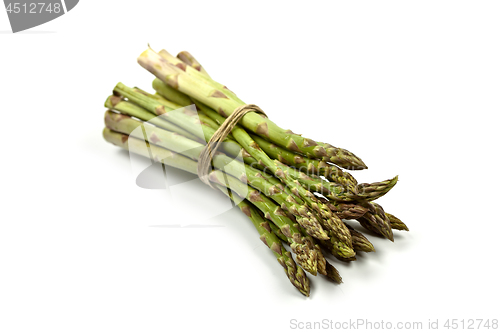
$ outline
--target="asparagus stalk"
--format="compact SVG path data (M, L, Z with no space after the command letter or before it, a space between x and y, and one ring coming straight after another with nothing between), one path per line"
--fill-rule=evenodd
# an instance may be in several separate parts
M331 280L334 282L339 284L343 282L341 277L337 269L331 264L327 261L326 262L326 276Z
M356 255L352 247L347 246L334 232L329 232L328 234L330 238L331 247L331 251L335 252L338 256L343 257L352 257ZM264 173L261 175L264 177L275 186L279 188L284 191L295 201L299 204L304 204L304 201L299 197L294 194L288 187L284 187L277 179ZM337 219L337 223L344 223Z
M192 160L168 150L161 148L139 139L127 136L129 135L116 132L108 128L104 128L103 132L103 136L106 141L117 146L130 151L132 153L153 159L153 161L162 163L169 166L184 170L190 173L196 174L197 170L197 164Z
M309 285L309 281L305 273L300 266L297 266L292 258L291 253L286 250L278 237L274 234L270 228L270 223L263 218L258 212L256 208L246 200L234 200L232 193L227 191L225 188L218 186L220 190L231 198L231 200L235 201L242 212L250 219L260 235L260 239L266 246L270 248L283 268L290 281L300 292L306 296L309 296L310 290Z
M138 61L140 65L152 73L158 78L168 85L194 98L211 107L222 115L226 117L232 113L235 109L245 104L235 100L216 87L205 82L187 73L181 69L170 63L152 50L148 49L139 56ZM340 166L350 168L363 169L367 167L360 159L353 154L345 150L328 148L326 149L322 146L317 144L314 140L308 139L284 130L266 118L254 113L248 113L242 118L241 123L244 127L258 135L269 139L273 142L281 146L305 155L311 158L322 159L328 162L333 157Z
M350 230L353 241L353 247L356 251L367 252L375 252L375 249L373 245L362 233L357 231L351 227L352 226L347 225L348 229Z
M364 183L358 185L358 196L363 199L367 201L372 201L381 197L384 195L395 186L398 180L398 176L395 176L394 178L380 182L372 183Z
M385 213L385 215L389 218L390 224L392 229L399 230L409 231L409 229L406 225L405 223L404 223L399 219L393 215L388 213Z
M305 160L300 155L296 155L278 146L271 144L265 140L254 135L252 137L263 150L271 157L289 165L295 165L299 162ZM372 201L382 196L390 190L397 182L398 176L382 182L367 184L360 184L361 192L360 196L363 200ZM224 120L217 113L204 104L189 97L165 84L159 79L155 78L153 86L156 90L167 92L174 98L181 96L186 104L190 100L194 101L198 107L198 109L203 111L221 125ZM313 166L313 163L318 161L312 160L308 164L307 168L309 172L315 169L326 171L323 175L329 179L345 186L347 190L356 193L357 188L353 187L358 183L349 173L344 174L348 177L343 177L344 175L340 169L335 170L336 178L332 177L331 167L323 168L319 166ZM338 217L342 218L349 218L354 219L364 214L364 210L359 206L351 206L349 210L342 210L346 214ZM395 228L408 228L399 219L395 218ZM337 150L332 145L321 143L318 143L328 149ZM170 61L168 54L165 50L161 50L160 55L162 52L166 54L165 60ZM307 185L312 189L325 194L325 193L311 185ZM207 72L203 76L216 84L209 76ZM329 208L334 208L332 204L329 204ZM288 160L282 157L287 156ZM331 211L338 211L335 208ZM188 68L187 73L191 73ZM324 162L318 162L326 165ZM331 198L335 200L339 198Z
M180 105L169 100L158 94L151 94L139 88L135 87L133 89L137 92L141 93L146 96L157 101L171 110L176 110L181 109L187 106L194 105L193 103L183 106ZM201 123L212 128L213 129L217 129L219 126L215 121L203 113L198 111L197 116Z
M266 217L278 226L282 232L286 236L292 250L296 255L297 262L307 271L313 275L317 275L317 251L314 246L310 237L303 236L297 225L287 217L283 210L271 201L267 196L263 195L258 191L230 176L225 176L220 170L214 170L209 174L209 178L212 183L227 187L241 197L243 197L251 202L264 213ZM154 161L160 162L170 166L184 170L197 175L197 162L186 157L136 138L105 128L103 134L105 140L120 147L140 155L147 157L152 157Z
M336 213L339 218L344 219L356 219L364 215L368 210L368 208L361 205L357 203L346 203L331 201L321 197L317 198L327 205L331 210Z
M328 152L329 150L331 156L330 161L335 164L342 165L347 157L344 152L345 150L337 148L329 144L318 142L318 145L323 146ZM188 66L197 66L201 67L201 65L198 61L194 60L194 57L185 51L184 52L185 54L181 56L177 55L179 59L186 59L185 63L188 65L186 71L188 74L192 73ZM168 61L174 64L178 64L174 59L174 61L168 56L168 52L163 50L158 53L162 56ZM205 79L209 79L217 87L219 87L217 82L213 81L206 71L201 71ZM347 168L355 170L366 168L363 162L364 167L360 167L356 165L351 165L347 166ZM227 94L227 90L231 94L233 93L224 86L221 88L226 89L222 91ZM240 99L236 100L243 103ZM290 130L286 132L292 133ZM263 148L268 154L268 152ZM327 175L326 177L329 179ZM166 54L166 56L163 55Z
M358 185L353 176L337 167L328 163L309 158L273 144L266 140L255 135L250 135L270 157L288 165L298 168L301 172L305 170L307 174L316 174L325 177L333 182L347 186ZM216 121L221 125L225 118L220 119L219 114L209 107L197 100L192 99L188 96L177 90L167 85L159 79L155 78L152 85L154 90L163 97L180 105L185 106L191 105L194 102L197 106L199 111L203 112Z
M157 126L184 136L187 138L198 141L199 139L195 136L189 132L169 122L164 119L159 118L154 114L138 106L128 102L124 101L122 97L113 95L112 95L107 98L105 103L105 107L118 111L124 114L138 118L142 120L147 121Z
M202 66L190 53L186 51L182 51L177 55L177 59L178 58L188 65L194 68L204 75L208 78L210 78L209 74L206 71Z
M351 233L353 243L353 247L356 251L367 252L375 252L373 244L361 233L355 230L348 225L346 225ZM320 239L319 244L330 253L334 255L339 260L348 262L356 260L356 257L349 257L339 256L337 252L329 241L321 241Z
M349 231L337 216L331 212L327 206L318 201L314 195L308 190L302 187L299 181L308 177L299 177L299 180L295 179L292 172L286 172L288 167L285 167L276 163L267 156L241 127L237 125L234 127L232 132L235 139L240 143L244 150L257 160L257 164L265 167L291 189L293 193L302 198L307 204L312 209L318 213L323 227L329 232L328 236L343 243L341 255L352 256L355 254L352 248L352 243ZM213 134L213 130L209 127L199 123L200 120L190 119L188 112L168 112L168 107L155 100L119 83L114 90L121 95L149 110L158 114L166 117L175 124L182 127L187 130L194 127L201 127L204 133L192 133L200 136L204 136L209 139ZM236 152L240 152L241 149L234 148ZM226 142L231 141L226 138Z
M305 186L310 189L327 195L334 200L350 201L355 199L362 200L373 200L382 196L395 186L398 177L382 182L361 185L361 194L358 193L358 186L356 180L349 173L345 172L333 165L320 161L307 158L270 143L270 142L255 135L250 135L251 137L268 156L290 166L298 168L298 174L306 173L311 176L317 174L322 175L333 182L342 186L325 185L325 182L321 182L295 176ZM160 80L156 78L153 82L153 88L161 95L168 99L170 98L181 101L185 105L191 105L191 99L184 94L166 85ZM198 113L206 115L215 121L220 125L224 122L225 118L221 116L210 108L199 101L193 100L198 108ZM254 164L250 161L245 161L249 164ZM348 196L342 195L345 192ZM213 125L212 129L217 129Z

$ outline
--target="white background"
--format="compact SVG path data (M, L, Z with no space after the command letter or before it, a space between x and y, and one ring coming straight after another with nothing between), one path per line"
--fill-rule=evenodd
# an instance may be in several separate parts
M243 4L232 1L84 1L59 19L16 35L11 34L6 12L0 9L1 172L0 277L0 332L191 332L198 331L287 332L292 318L302 322L323 320L344 321L360 319L397 322L437 320L441 328L446 319L500 319L498 311L499 161L500 3L493 1L314 1L310 2L254 1ZM248 103L258 104L281 126L352 151L364 159L370 169L354 173L360 182L383 180L399 174L399 184L378 202L409 225L411 232L397 232L394 243L370 236L377 250L348 265L333 260L345 282L338 286L321 277L311 277L311 298L305 298L292 287L271 252L262 244L248 219L236 208L210 220L198 222L223 226L216 228L160 228L152 226L180 223L198 209L195 200L181 209L167 200L165 191L138 188L127 155L102 140L104 101L118 81L149 90L152 76L136 63L136 58L149 44L155 49L167 48L172 54L189 49L217 81L225 84Z

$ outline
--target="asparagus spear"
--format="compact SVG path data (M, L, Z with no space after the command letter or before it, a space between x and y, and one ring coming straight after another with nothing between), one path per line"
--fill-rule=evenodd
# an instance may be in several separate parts
M336 217L334 213L330 215L324 216L323 224L329 231L328 235L331 239L334 248L340 256L350 257L356 255L351 247L351 246L345 243L346 239L339 235L339 228L341 233L345 227L338 217ZM321 180L317 180L318 183L310 182L308 181L314 181L306 175L284 165L280 164L286 175L290 174L304 183L314 190L323 192L322 189L327 186ZM297 221L304 227L311 222L304 222L303 219L307 217L303 215L301 217L296 214L293 214L297 217ZM246 163L257 166L262 165L254 160L249 161L247 156L245 160ZM316 210L321 211L316 202L309 202L307 203L316 209ZM298 192L294 199L290 199L287 201L300 200L303 205L302 199L298 198ZM215 119L219 121L223 121L217 113ZM323 238L313 234L309 233L317 238L321 239ZM244 148L243 151L247 151Z
M353 247L356 251L369 252L375 252L375 249L372 243L361 233L352 228L351 226L347 225L348 229L350 230L353 241Z
M250 219L260 235L260 239L270 248L280 264L282 265L287 276L291 282L300 292L306 296L309 296L310 289L309 286L309 281L304 271L298 266L295 263L290 252L285 249L280 240L271 230L269 224L258 212L256 208L246 200L234 200L231 192L229 192L224 188L218 186L219 189L225 194L229 196L232 200L236 202L241 211Z
M152 158L153 161L158 162L195 174L197 173L197 164L190 159L166 149L161 148L139 139L128 136L128 135L116 132L108 128L104 128L103 132L103 136L106 141L131 152L148 158Z
M295 263L281 243L280 238L291 246L297 257L297 262L314 275L318 272L337 282L342 282L339 273L323 256L322 247L344 261L356 260L354 251L374 251L373 246L365 236L342 222L340 218L356 218L364 227L393 241L392 229L408 230L407 226L395 216L385 213L382 207L372 201L387 193L397 182L398 177L382 182L358 185L353 176L329 163L336 164L347 169L362 169L366 167L363 162L349 152L322 142L316 142L282 129L267 119L255 113L249 113L241 122L248 132L238 125L225 141L224 151L235 159L219 153L213 158L213 165L218 169L209 173L209 180L214 186L233 199L239 196L252 202L255 207L247 201L240 202L239 207L253 222L265 244L273 251L291 282L305 295L309 296L309 281L303 271ZM109 128L104 130L103 135L110 142L158 161L197 174L197 158L205 140L209 140L228 114L244 102L226 87L212 79L196 60L187 51L175 58L163 50L158 54L148 50L139 57L139 63L158 77L153 84L158 94L152 95L135 87L128 102L117 96L110 97L105 105L122 113L107 112L106 123ZM195 103L199 111L187 108L177 112L169 112ZM119 84L115 93L126 96L122 90L130 89ZM131 126L142 126L142 131L134 131ZM129 117L126 114L155 125L147 124ZM342 226L346 229L348 238L343 238ZM310 192L318 192L326 196L329 200ZM325 182L318 176L324 176L332 182ZM342 246L346 248L349 253L342 253ZM181 152L184 157L170 150ZM314 240L309 233L319 238ZM147 140L136 139L134 135Z
M312 238L303 236L297 225L286 216L282 209L272 202L269 198L245 184L230 176L225 176L220 170L214 170L209 174L209 178L212 183L227 187L233 191L238 195L245 198L251 202L264 213L266 217L278 226L282 232L286 236L292 250L296 255L297 262L301 265L303 269L316 276L317 271L317 251L312 243ZM146 157L152 157L154 161L160 162L173 167L181 169L197 175L197 164L195 161L166 149L118 132L105 128L103 134L105 140L127 150Z
M409 229L406 225L405 223L404 223L399 219L393 215L388 213L385 213L385 215L389 218L390 224L392 229L400 230L409 231Z
M184 71L188 74L205 83L209 85L212 85L218 89L226 95L230 96L236 100L241 102L241 100L231 91L226 87L210 78L186 63L180 59L175 57L163 49L157 54L166 60L170 64L174 65Z
M353 248L346 246L344 242L338 238L334 232L329 232L328 234L330 238L330 250L336 253L340 257L345 257L347 258L355 256L355 252L354 252ZM264 173L261 175L264 177L275 186L281 189L299 204L303 204L305 202L301 198L297 196L287 187L282 186L275 178ZM338 220L337 223L342 223L342 221Z
M269 198L258 191L244 184L235 178L231 177L225 178L220 171L215 170L209 174L209 180L213 183L228 187L233 191L240 196L246 196L247 199L264 212L266 218L274 222L291 241L291 247L297 255L297 259L301 264L304 269L313 275L316 275L317 269L317 252L312 244L312 238L309 236L303 236L298 228L299 226L289 219L280 207L273 203Z
M251 137L268 156L290 166L298 167L300 173L304 171L310 175L318 174L324 176L331 181L345 187L335 186L331 187L322 182L315 181L298 177L302 184L311 189L329 195L333 199L347 201L351 200L355 197L360 200L373 200L382 196L395 186L398 178L395 178L382 182L361 185L361 194L358 193L358 186L356 180L348 173L341 170L335 166L324 162L307 158L270 143L270 142L255 135L250 135ZM153 82L153 88L161 95L168 99L172 98L179 101L185 105L191 105L191 99L184 94L166 85L160 80L156 78ZM221 116L210 108L199 101L193 100L198 108L200 114L205 114L220 125L224 122L225 118ZM351 196L338 196L344 192L351 193ZM249 164L254 163L250 161L245 161Z
M128 102L124 101L122 97L113 95L111 95L106 99L105 106L110 109L113 109L120 112L140 119L170 131L177 133L186 137L193 140L199 140L198 138L189 132L163 119L159 118L154 114L138 106Z
M176 110L181 109L185 107L171 101L158 94L151 94L137 87L132 88L138 92L143 94L143 95L155 100L167 107L171 110ZM219 126L215 121L203 113L201 112L197 112L197 116L201 123L212 128L213 129L217 129ZM190 104L185 106L191 106L193 103Z
M140 65L152 73L158 78L169 85L213 108L223 116L228 116L237 108L245 104L244 103L236 101L216 87L188 74L181 69L170 63L152 50L148 49L139 56L138 61ZM339 149L335 150L330 148L326 149L313 140L302 137L291 132L283 130L267 118L254 113L248 113L242 118L241 123L243 126L254 133L267 138L279 145L312 158L321 159L328 161L333 157L341 167L363 169L367 167L360 159L353 154L345 150Z
M345 226L337 216L331 212L327 206L318 201L312 193L302 187L298 180L293 178L293 172L290 173L283 171L284 166L276 163L267 156L241 127L238 125L234 127L232 132L235 139L237 139L245 151L249 153L257 160L257 164L265 167L291 189L296 195L301 197L307 204L312 209L318 213L323 227L329 231L329 237L343 243L340 247L341 251L341 255L350 256L355 255L352 247L350 234ZM192 133L200 136L204 136L209 139L213 135L213 131L210 127L199 124L199 120L190 119L188 113L184 112L168 112L167 107L156 100L142 94L120 83L113 90L122 95L150 111L167 117L171 121L187 130L196 127L201 127L203 133ZM242 150L234 148L237 153ZM298 179L304 179L303 176ZM226 142L231 141L226 139Z
M283 165L279 165L271 160L268 156L259 149L244 130L240 126L235 126L233 130L233 135L240 143L244 141L243 149L251 154L258 161L256 165L263 165L282 181L298 196L306 202L308 206L315 210L320 216L320 222L325 229L339 251L339 255L349 257L355 255L351 243L350 234L345 226L338 217L329 210L327 206L318 201L314 195L309 191L303 188L297 179L293 177L291 180L289 176L296 176L297 172ZM133 91L129 91L126 87L117 85L116 91L138 102L143 103L142 99L135 96ZM161 107L150 102L143 104L147 107L157 110ZM203 132L209 139L213 134L210 128L204 128ZM304 182L308 180L307 175L296 177ZM175 123L180 126L188 124L187 122Z
M368 208L361 205L357 203L345 203L327 200L326 198L319 197L317 198L327 205L331 210L336 213L339 218L344 219L356 219L364 215L368 210Z
M165 98L179 105L184 106L192 105L192 101L190 97L169 86L165 84L159 78L154 78L152 85L154 90L159 94Z
M342 279L337 269L332 265L325 259L324 264L324 270L322 274L318 268L318 270L322 275L326 275L328 278L337 283L342 283ZM269 223L270 228L275 234L277 236L283 241L287 244L287 239L280 230L277 226L272 223ZM332 244L324 241L320 241L317 245L321 245L325 244L325 248L327 248L329 252L333 251ZM338 258L345 259L342 261L349 261L356 260L355 257L347 258L343 258L339 256ZM322 250L317 246L318 252Z

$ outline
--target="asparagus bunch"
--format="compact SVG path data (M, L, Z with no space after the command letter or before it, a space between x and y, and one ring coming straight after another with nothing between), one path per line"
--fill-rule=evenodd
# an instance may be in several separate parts
M325 253L343 261L356 261L356 251L373 252L375 248L364 235L346 223L346 219L355 219L366 229L393 241L392 229L409 230L402 221L390 214L374 201L389 192L397 182L397 177L381 182L358 184L355 178L345 169L358 170L366 168L362 160L347 150L306 138L283 129L264 116L252 112L246 114L231 131L211 161L213 169L208 176L212 186L229 196L253 223L265 244L273 251L292 284L304 295L309 295L309 282L303 269L313 275L319 273L338 283L342 281L338 272L326 258ZM194 57L185 51L176 58L164 50L157 53L148 48L138 59L141 65L156 76L153 82L154 93L117 83L106 102L104 138L113 144L164 163L196 174L198 159L206 144L234 110L245 104L225 86L213 80ZM282 241L289 245L295 256L297 264L283 246ZM246 200L234 200L239 197Z

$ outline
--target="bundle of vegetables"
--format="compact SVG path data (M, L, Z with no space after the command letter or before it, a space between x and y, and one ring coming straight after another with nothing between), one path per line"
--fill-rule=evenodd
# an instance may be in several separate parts
M304 295L309 296L309 281L304 270L313 275L322 274L339 284L342 280L338 272L325 257L326 252L343 261L356 260L356 251L372 252L375 248L364 235L347 224L345 220L356 220L368 231L393 241L393 230L409 230L404 223L374 202L396 185L397 177L381 182L358 184L354 177L344 169L359 170L367 168L362 160L347 150L306 138L278 126L263 114L248 112L233 126L217 151L211 151L211 170L203 177L209 185L227 195L252 222L260 235L260 239L272 250L292 284ZM135 153L151 158L158 162L199 175L198 160L215 133L227 124L226 118L246 104L225 86L213 80L195 58L187 52L181 52L175 57L164 50L157 53L149 48L138 57L139 64L156 76L153 82L154 94L118 83L106 101L104 138L109 142ZM295 257L284 247L283 243L288 245Z

